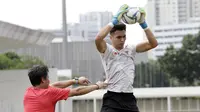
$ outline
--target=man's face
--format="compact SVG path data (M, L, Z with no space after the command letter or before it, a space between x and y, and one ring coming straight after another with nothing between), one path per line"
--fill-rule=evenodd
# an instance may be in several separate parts
M125 30L119 31L121 30L119 30L115 31L115 32L111 34L110 38L112 42L112 45L118 50L119 50L123 49L126 38L126 31Z

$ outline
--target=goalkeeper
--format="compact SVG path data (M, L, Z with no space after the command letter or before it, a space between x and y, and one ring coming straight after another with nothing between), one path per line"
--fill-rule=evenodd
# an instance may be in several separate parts
M108 84L107 91L108 92L104 94L103 99L103 104L101 110L101 112L139 112L139 110L136 103L136 99L134 95L133 94L133 85L135 74L135 55L136 53L145 52L156 47L157 46L157 42L153 34L149 28L148 27L146 22L145 21L145 11L141 8L140 7L140 11L142 14L141 18L137 21L146 34L148 40L147 42L143 42L135 46L124 46L124 44L126 40L126 25L122 24L118 24L121 19L122 14L123 14L128 11L129 7L129 6L125 4L126 5L122 5L117 13L113 18L111 23L110 23L100 30L96 37L95 42L97 49L100 53L102 61L106 74L106 80ZM112 43L112 45L106 43L104 39L109 33L110 35L110 39Z

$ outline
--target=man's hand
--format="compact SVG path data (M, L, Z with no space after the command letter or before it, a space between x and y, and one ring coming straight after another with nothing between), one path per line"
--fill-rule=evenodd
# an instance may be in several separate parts
M100 89L107 87L108 84L104 82L99 81L95 84L99 87L97 88Z
M90 82L87 78L83 77L79 77L78 80L78 84L83 85L88 85Z
M122 5L118 11L114 16L112 19L112 24L114 25L118 24L121 19L122 15L126 12L128 11L129 6L127 4L123 4L125 5Z
M139 7L139 10L141 14L140 20L139 18L138 23L142 23L145 22L146 13L144 9Z
M146 14L145 10L143 8L139 8L139 10L141 14L141 16L139 20L138 21L138 22L140 25L144 30L148 29L148 26L145 20Z

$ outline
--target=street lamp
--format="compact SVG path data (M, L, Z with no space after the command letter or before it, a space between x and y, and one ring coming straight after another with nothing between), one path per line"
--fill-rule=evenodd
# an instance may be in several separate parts
M67 61L66 63L67 59L67 54L66 56L67 52L67 48L68 50L67 45L68 40L67 33L67 24L66 9L66 0L62 0L62 21L63 19L62 26L62 30L64 35L63 36L62 51L62 61L61 59L62 67L60 68L64 68L63 69L67 67L66 65Z

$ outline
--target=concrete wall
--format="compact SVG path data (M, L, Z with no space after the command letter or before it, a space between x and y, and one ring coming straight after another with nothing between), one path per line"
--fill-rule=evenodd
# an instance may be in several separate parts
M25 91L27 87L31 86L27 73L29 72L26 70L1 70L0 73L0 112L23 112L23 96ZM50 80L53 82L57 80L57 69L48 69L51 71L49 72Z

